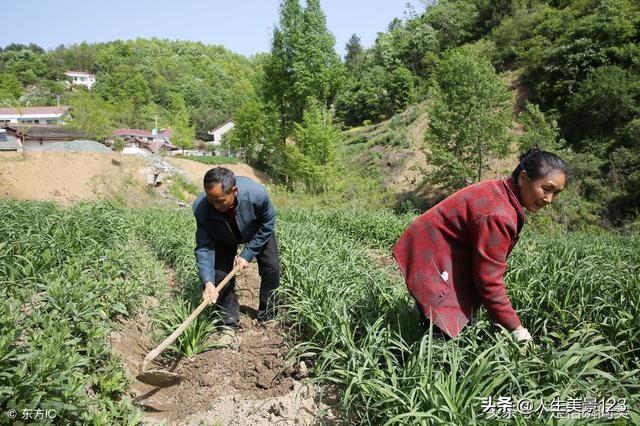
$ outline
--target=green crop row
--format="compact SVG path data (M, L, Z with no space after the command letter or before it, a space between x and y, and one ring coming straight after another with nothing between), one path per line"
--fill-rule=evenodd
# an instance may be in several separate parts
M13 408L18 414L16 421L20 423L23 410L55 410L57 417L42 420L59 423L134 424L140 421L140 414L123 395L128 384L119 360L111 354L107 342L114 317L130 315L138 309L145 295L152 295L162 288L163 271L147 248L132 239L125 212L106 204L83 205L64 211L57 210L52 204L25 202L0 202L0 286L0 406L4 415Z
M488 420L481 416L480 397L540 400L548 406L554 399L585 398L626 398L630 419L621 422L639 422L640 387L639 338L640 242L637 237L528 237L522 240L513 255L506 280L512 301L535 340L535 344L525 348L514 343L507 332L491 325L484 314L455 341L437 341L419 330L412 303L394 266L374 268L365 244L350 237L343 223L354 220L352 216L340 217L333 225L316 212L306 213L284 214L279 227L283 266L283 293L288 317L297 338L296 355L313 360L318 381L336 384L342 392L341 407L350 420L368 424L483 424ZM518 415L504 422L516 424L554 423L549 412L535 418Z
M164 338L176 329L202 301L202 292L194 257L195 237L195 220L190 210L169 211L157 209L136 211L135 232L155 253L158 258L171 268L173 275L173 296L171 301L163 304L155 311L153 320L158 327L158 338ZM191 357L208 349L207 339L221 323L219 310L205 309L190 325L169 348L169 354Z
M283 222L296 222L309 223L328 228L339 230L341 236L347 236L371 248L387 250L393 245L416 216L410 213L398 215L390 211L327 210L313 209L292 209L279 212L279 219Z

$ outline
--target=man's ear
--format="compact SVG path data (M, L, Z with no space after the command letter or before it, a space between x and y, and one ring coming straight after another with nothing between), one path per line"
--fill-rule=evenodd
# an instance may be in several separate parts
M238 191L237 185L236 187L235 185L232 189L232 191L231 191L234 196L237 195Z

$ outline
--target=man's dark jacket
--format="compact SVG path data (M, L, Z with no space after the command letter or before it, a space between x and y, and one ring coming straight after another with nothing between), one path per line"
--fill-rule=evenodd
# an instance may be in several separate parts
M236 184L238 189L237 196L237 205L235 217L242 238L241 242L235 237L223 213L218 212L207 200L203 192L194 202L192 208L197 224L195 254L200 278L202 283L215 282L215 258L216 242L228 245L246 244L239 256L250 262L257 254L261 252L274 231L276 217L275 210L269 198L265 188L247 177L236 176Z

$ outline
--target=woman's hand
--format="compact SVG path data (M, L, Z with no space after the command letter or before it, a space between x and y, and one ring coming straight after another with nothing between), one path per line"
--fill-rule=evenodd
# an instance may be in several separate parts
M520 326L513 330L512 333L517 342L525 342L533 340L528 330L520 325Z

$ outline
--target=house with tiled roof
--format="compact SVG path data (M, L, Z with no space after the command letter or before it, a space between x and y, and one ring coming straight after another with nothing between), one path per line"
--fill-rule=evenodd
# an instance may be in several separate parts
M124 153L133 152L130 148L143 148L153 153L157 153L158 150L171 151L178 149L175 145L171 144L170 139L173 133L172 128L162 129L156 139L152 132L145 130L125 128L121 128L114 131L109 139L107 139L106 143L109 147L117 136L123 139L125 144L125 148Z
M50 143L76 140L81 139L87 139L89 136L82 132L71 128L67 126L19 123L15 124L8 124L0 128L5 131L7 136L15 139L22 147L26 151L39 151L45 149Z
M69 106L37 106L35 107L6 107L0 108L0 122L16 124L22 123L27 124L42 124L46 125L59 124L64 124L65 120L69 115Z

